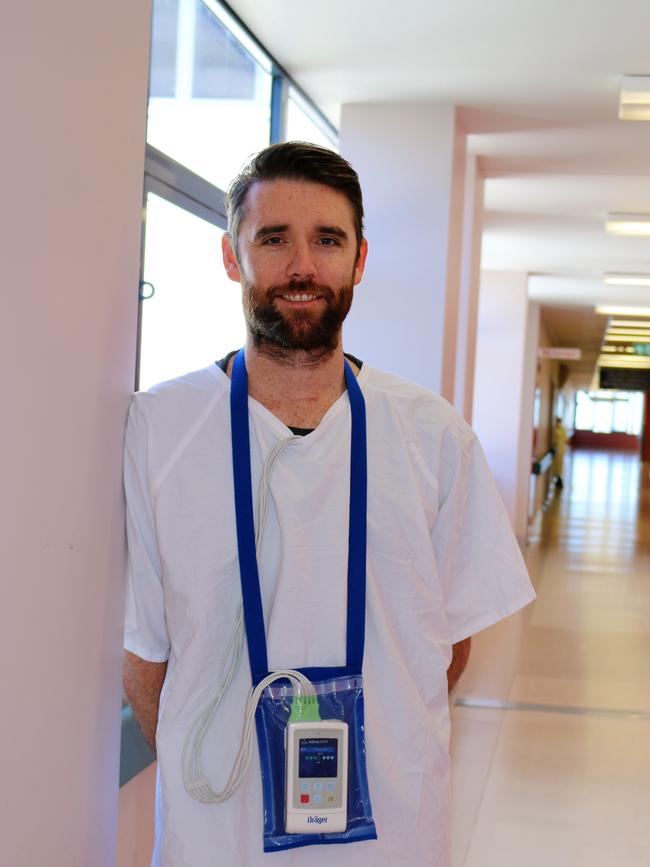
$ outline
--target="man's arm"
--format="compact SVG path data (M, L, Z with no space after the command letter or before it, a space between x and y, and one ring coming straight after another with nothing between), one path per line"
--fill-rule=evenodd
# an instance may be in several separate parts
M123 688L124 694L132 709L137 722L151 750L156 754L156 746L155 742L159 707L160 695L167 671L167 662L158 663L145 660L125 650L123 669Z
M471 648L471 636L452 646L452 659L447 672L448 688L448 694L453 690L462 674L468 662Z

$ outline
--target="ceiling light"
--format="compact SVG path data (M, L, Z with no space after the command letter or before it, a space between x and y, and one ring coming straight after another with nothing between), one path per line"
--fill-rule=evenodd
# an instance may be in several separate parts
M650 307L636 307L614 306L596 306L595 311L597 314L608 315L622 315L650 317Z
M646 328L650 329L650 320L626 320L612 319L608 325L612 328L627 328L640 329L638 328L646 329Z
M630 357L612 358L611 356L605 357L601 355L598 359L597 366L601 367L612 367L634 369L650 369L650 359L641 357L636 358Z
M642 75L624 75L622 80L619 98L619 118L623 120L650 120L650 76Z
M616 285L647 286L650 286L650 275L634 274L606 274L603 281L607 284Z
M619 235L646 236L650 236L650 215L641 213L608 213L606 219L605 227L608 232Z
M597 363L601 365L607 365L614 362L624 364L630 366L636 366L645 367L650 366L650 357L640 354L621 354L617 356L612 354L605 355L601 353L598 357Z

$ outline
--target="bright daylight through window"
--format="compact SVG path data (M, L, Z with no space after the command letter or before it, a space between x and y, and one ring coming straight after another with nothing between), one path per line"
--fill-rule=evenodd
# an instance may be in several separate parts
M147 240L145 252L145 279L155 287L155 297L144 302L147 315L143 317L141 339L140 388L145 389L156 383L188 371L206 366L229 351L243 345L245 335L239 287L227 278L221 263L220 252L222 230L151 193L147 196Z
M151 76L147 139L150 144L224 190L247 155L269 144L272 79L270 61L258 50L253 54L254 45L243 46L217 17L218 5L200 0L155 0L153 16Z
M643 393L620 391L600 390L598 391L578 391L576 401L575 430L592 431L596 433L624 433L638 436L641 431L643 415Z
M156 383L207 365L243 344L245 334L238 287L226 278L221 262L220 242L226 223L222 192L250 155L268 145L273 138L298 139L337 149L336 131L265 50L225 6L215 0L154 0L153 11L145 189L145 238L143 254L138 387L143 390Z

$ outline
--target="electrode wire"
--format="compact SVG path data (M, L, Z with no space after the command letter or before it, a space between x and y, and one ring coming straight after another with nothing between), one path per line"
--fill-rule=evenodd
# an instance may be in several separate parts
M254 716L259 699L264 689L276 680L287 678L294 684L298 695L315 695L311 682L299 672L292 670L284 670L273 672L261 681L250 693L244 716L240 746L228 780L221 792L214 792L202 769L201 756L203 742L215 715L237 672L242 661L244 628L243 619L243 604L239 602L234 627L226 648L224 665L215 696L196 718L191 726L183 748L182 761L183 782L187 792L195 799L205 803L220 803L226 801L236 792L244 778L250 762ZM267 518L270 477L280 455L285 448L303 437L293 436L279 441L270 451L265 460L259 484L255 516L255 534L256 550L260 552Z

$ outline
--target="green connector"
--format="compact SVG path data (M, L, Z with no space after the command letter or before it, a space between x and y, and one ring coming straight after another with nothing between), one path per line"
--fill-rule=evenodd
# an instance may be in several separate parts
M288 723L305 722L321 722L318 699L316 695L295 695L292 700L291 711Z

